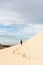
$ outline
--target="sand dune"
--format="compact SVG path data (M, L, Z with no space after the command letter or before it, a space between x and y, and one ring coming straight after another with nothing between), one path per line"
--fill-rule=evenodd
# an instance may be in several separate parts
M12 46L12 47L1 50L0 51L0 65L43 65L43 32L41 33L40 33L31 38L31 39L24 42L23 45L17 44L19 45Z

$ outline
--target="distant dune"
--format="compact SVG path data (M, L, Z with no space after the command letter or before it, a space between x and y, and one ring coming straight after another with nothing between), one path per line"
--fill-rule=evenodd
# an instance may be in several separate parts
M19 44L5 49L1 50L0 51L0 65L43 65L43 32L41 33L40 33L36 35L30 39L26 41L21 45Z

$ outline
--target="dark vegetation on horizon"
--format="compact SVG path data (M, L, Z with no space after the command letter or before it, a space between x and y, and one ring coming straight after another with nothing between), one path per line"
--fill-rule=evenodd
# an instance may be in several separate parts
M0 44L0 49L8 48L9 47L14 46L12 45L8 45Z

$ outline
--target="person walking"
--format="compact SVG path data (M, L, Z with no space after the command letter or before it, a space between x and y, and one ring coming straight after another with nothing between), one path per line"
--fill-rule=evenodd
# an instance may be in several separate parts
M22 43L22 39L21 38L20 44L22 45L23 41Z

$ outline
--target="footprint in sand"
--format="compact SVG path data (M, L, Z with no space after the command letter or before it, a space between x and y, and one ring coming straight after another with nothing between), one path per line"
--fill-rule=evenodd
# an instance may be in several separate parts
M16 53L16 51L20 48L18 48L14 50L13 53L14 55L14 53L20 55L24 58L31 60L31 59L30 55L29 57L25 54L27 53L18 53L20 52Z
M22 57L27 59L28 58L24 52L22 55Z
M14 54L19 48L18 48L14 50L13 53Z
M27 59L32 60L31 56L27 56L24 52L24 54L22 54L22 57Z

